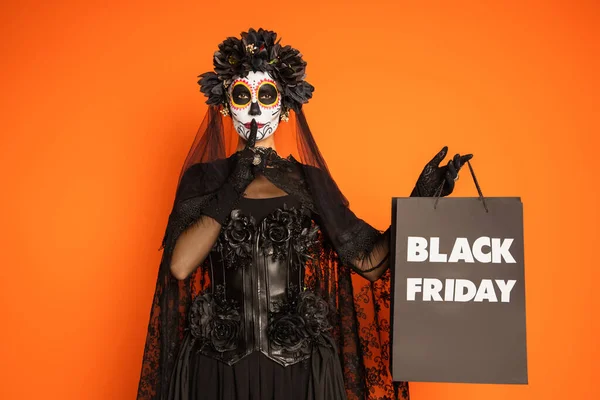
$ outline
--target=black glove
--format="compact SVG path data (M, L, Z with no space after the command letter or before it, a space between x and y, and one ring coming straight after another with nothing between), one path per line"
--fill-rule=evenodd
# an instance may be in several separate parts
M237 152L232 156L236 159L235 166L226 181L215 194L203 212L206 215L210 216L222 225L234 208L248 186L255 179L255 166L260 165L262 161L254 146L256 140L257 128L257 122L253 119L251 123L250 136L244 149Z
M439 189L443 182L441 197L447 196L453 192L456 180L458 179L458 173L462 166L474 156L472 154L462 155L456 154L453 159L449 160L446 166L439 167L439 165L446 155L448 150L448 146L444 146L440 152L426 165L418 179L410 197L434 197Z

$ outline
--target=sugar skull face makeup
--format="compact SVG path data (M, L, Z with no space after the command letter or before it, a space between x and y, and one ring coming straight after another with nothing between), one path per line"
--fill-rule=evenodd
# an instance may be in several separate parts
M228 89L229 97L229 105L234 127L238 134L243 138L247 140L250 133L250 126L252 119L255 119L257 124L257 134L256 141L262 140L272 135L278 127L281 110L281 97L274 81L267 72L249 72L247 76L243 78L239 77L232 82Z

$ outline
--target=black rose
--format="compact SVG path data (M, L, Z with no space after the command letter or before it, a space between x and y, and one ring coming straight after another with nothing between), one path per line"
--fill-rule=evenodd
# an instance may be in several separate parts
M215 303L210 293L197 296L190 308L190 312L189 316L190 322L190 329L191 333L195 338L204 339L210 337L211 325L211 320L212 322L215 307Z
M300 350L306 342L308 337L304 321L299 315L285 314L274 317L269 324L268 332L271 344L275 350L284 349L291 352Z
M275 211L274 216L276 220L289 227L293 222L294 221L296 216L294 215L293 211L289 210L284 204L284 208L278 209Z
M231 244L239 244L249 240L250 236L250 232L245 222L237 220L232 222L231 226L229 227L228 234Z
M222 352L232 350L236 348L241 324L241 318L238 311L230 304L221 305L221 303L216 301L211 293L206 293L196 297L193 302L190 308L190 331L194 338L199 339L203 345L211 343L216 351Z
M252 234L253 229L253 225L250 217L243 215L239 209L231 211L230 219L226 226L224 234L228 242L233 245L238 245L245 242L249 240Z
M292 227L294 220L293 215L289 211L282 209L277 209L272 215L268 217L265 232L266 238L273 242L278 244L286 241L290 238Z
M286 241L290 236L290 231L283 226L274 224L269 226L266 232L267 237L274 243L282 243Z
M251 239L254 229L254 218L243 215L240 210L237 209L232 211L230 218L223 232L225 241L235 250L236 255L245 256L251 253Z
M216 351L222 352L234 350L237 346L241 323L240 322L241 319L238 311L230 307L229 307L219 309L219 312L214 315L211 325L210 339L213 346Z
M323 300L322 298L311 292L305 291L300 294L299 296L297 308L298 315L304 319L306 326L306 330L309 335L313 337L318 336L331 327L328 318L330 309L328 303Z

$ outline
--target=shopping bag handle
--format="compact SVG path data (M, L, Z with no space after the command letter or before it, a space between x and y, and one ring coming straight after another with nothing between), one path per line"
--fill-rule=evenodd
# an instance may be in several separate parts
M479 195L479 199L481 200L484 207L486 211L486 213L489 212L487 205L479 184L476 177L473 169L469 160L467 163L472 177L476 187ZM434 205L434 209L438 208L437 207L437 204L441 195L445 182L444 180L436 191L435 194L436 199Z

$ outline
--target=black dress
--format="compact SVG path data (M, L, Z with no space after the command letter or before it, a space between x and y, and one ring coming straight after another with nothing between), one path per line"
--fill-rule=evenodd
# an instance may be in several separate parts
M308 248L319 245L318 228L309 211L292 195L278 197L263 199L242 198L223 226L218 239L209 255L207 273L211 282L207 289L195 298L190 309L185 336L178 354L169 389L169 400L329 400L346 398L338 351L328 331L332 308L310 289L310 276L306 272Z

